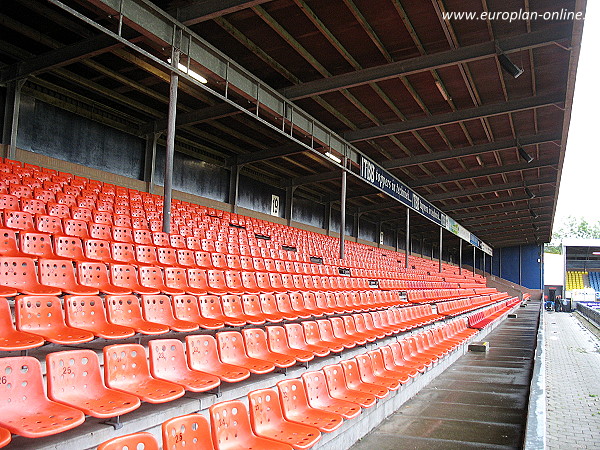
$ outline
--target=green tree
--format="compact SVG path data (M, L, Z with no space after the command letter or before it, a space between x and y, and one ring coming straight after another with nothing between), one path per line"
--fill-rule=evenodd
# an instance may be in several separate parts
M561 226L553 233L551 242L545 245L545 253L560 253L561 243L563 239L568 238L595 239L600 239L600 222L590 223L585 218L581 217L568 216L563 222Z

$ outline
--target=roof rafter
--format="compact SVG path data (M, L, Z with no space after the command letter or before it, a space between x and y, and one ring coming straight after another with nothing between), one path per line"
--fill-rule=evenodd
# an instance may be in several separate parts
M493 41L471 45L430 55L426 55L344 74L317 80L282 89L281 93L290 99L295 100L370 83L454 65L495 56L497 50ZM545 28L538 32L524 34L498 40L498 45L506 52L517 51L526 48L534 48L547 45L570 37L570 30L563 26Z

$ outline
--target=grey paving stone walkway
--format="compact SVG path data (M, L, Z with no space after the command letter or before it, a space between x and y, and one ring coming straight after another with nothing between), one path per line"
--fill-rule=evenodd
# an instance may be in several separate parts
M592 449L600 449L600 341L580 323L574 315L566 313L546 312L546 377L547 399L547 450Z

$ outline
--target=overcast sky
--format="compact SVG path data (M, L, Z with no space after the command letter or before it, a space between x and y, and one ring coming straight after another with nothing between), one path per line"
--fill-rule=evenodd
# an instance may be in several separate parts
M577 72L573 106L565 158L554 226L555 231L560 226L564 218L570 215L578 217L583 216L589 221L600 221L600 147L598 138L600 130L600 115L597 110L600 100L600 64L598 47L600 43L600 0L588 0L583 35L581 52Z

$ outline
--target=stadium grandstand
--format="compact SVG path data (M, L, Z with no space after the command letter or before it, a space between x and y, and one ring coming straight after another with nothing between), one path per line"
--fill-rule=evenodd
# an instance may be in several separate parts
M0 2L0 94L4 104L0 174L0 446L9 449L187 449L430 448L543 448L535 397L537 335L543 309L543 244L550 241L569 126L583 21L551 14L557 11L585 12L586 0L517 1L479 0L13 0ZM466 361L469 366L444 391L470 397L468 409L455 397L412 419L411 431L369 442L386 419ZM567 288L600 287L599 269L575 264L564 274ZM508 8L548 13L548 20L490 20L485 14ZM480 19L463 20L448 13L475 10ZM484 354L489 341L503 352Z

